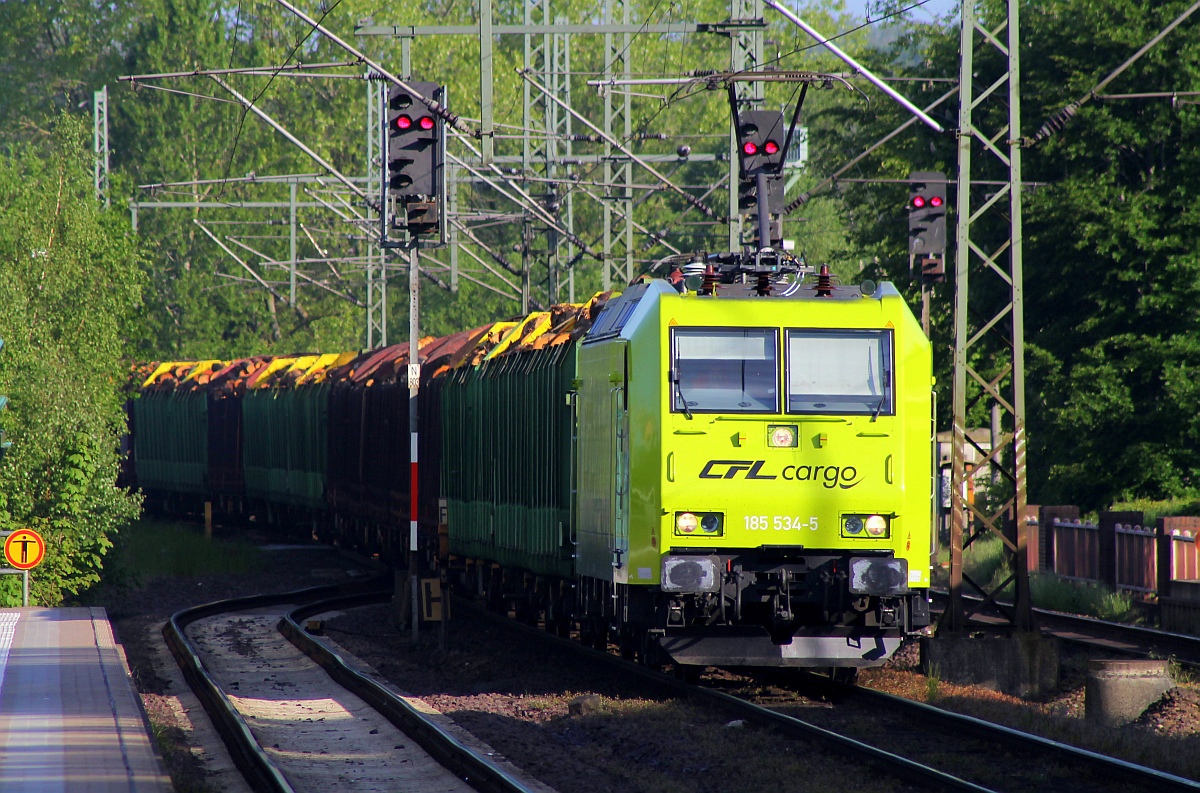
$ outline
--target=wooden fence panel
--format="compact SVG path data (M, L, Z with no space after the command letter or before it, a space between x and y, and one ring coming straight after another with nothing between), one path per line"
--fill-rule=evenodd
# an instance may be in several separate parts
M1099 526L1078 521L1055 521L1053 525L1053 552L1054 572L1063 578L1082 580L1097 580L1100 574L1099 563Z
M1115 528L1116 582L1118 588L1151 595L1157 591L1157 557L1155 531L1153 527L1144 527L1138 524L1116 523Z

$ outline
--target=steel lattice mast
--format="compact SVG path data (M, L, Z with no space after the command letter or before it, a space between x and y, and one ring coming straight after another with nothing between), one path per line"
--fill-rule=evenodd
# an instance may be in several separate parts
M1008 615L1010 627L1023 632L1033 628L1029 593L1026 467L1024 371L1020 78L1018 0L1008 0L1007 16L990 31L977 15L971 0L962 4L956 261L954 319L952 486L950 553L951 601L941 627L950 633L966 630L962 583L966 582L990 600L1009 582L990 590L989 582L973 581L963 570L963 550L975 540L990 535L999 536L1012 563L1015 603ZM999 471L1012 494L989 513L968 498L967 448L972 446L982 458L981 468L989 465ZM968 436L968 415L974 405L998 405L1006 418L989 451ZM1007 174L1007 182L981 201L972 189L972 180L998 168ZM1001 55L1001 68L996 70L984 56L995 52ZM1001 305L985 304L985 298L998 293ZM1007 518L1015 528L1009 533L1004 529ZM976 83L987 87L976 94ZM971 298L973 280L977 299Z

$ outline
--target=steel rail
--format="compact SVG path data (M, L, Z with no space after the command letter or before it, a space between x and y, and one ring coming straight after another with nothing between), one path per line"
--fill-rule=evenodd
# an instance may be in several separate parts
M967 781L797 719L748 702L732 695L682 682L662 673L632 664L606 652L584 647L572 640L550 635L536 628L505 619L515 629L536 633L548 641L563 643L606 663L672 687L689 696L708 698L734 708L744 708L746 713L769 722L773 726L817 738L838 750L869 757L880 767L892 772L902 769L909 780L925 783L935 781L950 789L979 791L988 789ZM1200 791L1200 783L1168 773L983 720L871 689L843 686L854 696L906 710L922 719L942 721L958 730L1066 756L1071 762L1089 765L1111 775L1145 785L1157 791ZM460 600L455 604L498 619L503 618Z
M349 667L341 656L306 634L297 621L310 614L389 601L393 593L393 577L388 574L345 585L319 587L274 595L259 595L213 602L174 613L162 628L163 636L183 675L207 712L240 771L254 790L272 793L295 793L291 783L258 743L244 719L208 671L186 634L187 626L199 620L231 611L302 603L280 619L279 628L286 638L323 668L337 684L361 698L443 765L482 793L532 793L530 789L492 761L464 745L389 689Z
M294 793L293 788L279 769L261 747L233 704L208 671L185 632L187 627L194 622L235 609L261 608L345 594L343 587L325 586L276 595L260 595L214 602L178 611L169 618L162 628L162 634L184 677L208 714L237 767L254 790L275 793ZM370 586L376 579L372 579L355 586Z
M845 687L851 696L876 704L883 704L898 710L905 710L924 720L939 721L950 725L957 731L969 732L991 739L999 737L1005 741L1068 756L1073 762L1091 766L1104 772L1139 784L1150 785L1146 790L1165 791L1200 791L1200 783L1181 777L1033 734L1024 732L978 718L946 710L884 692L862 687Z
M920 785L934 785L939 789L977 793L996 793L990 789L791 716L763 707L726 693L684 682L665 673L629 662L607 652L584 646L571 639L557 636L488 611L471 602L458 598L454 606L489 618L518 630L539 636L542 640L562 646L621 672L641 677L690 699L712 702L739 716L790 735L817 741L833 750L856 759L865 759L884 772Z
M1032 612L1042 620L1041 631L1057 636L1060 640L1090 646L1098 646L1110 651L1145 656L1150 654L1133 648L1122 648L1104 644L1104 640L1118 641L1148 645L1151 652L1172 654L1176 661L1193 666L1200 666L1200 637L1172 632L1159 629L1104 620L1098 618L1046 609L1034 608ZM1075 630L1091 633L1089 637L1062 636L1058 631ZM947 597L947 593L941 590L930 590L934 598L943 599ZM980 597L963 594L964 600L982 602ZM1010 607L1009 603L999 600L999 606ZM986 627L986 623L980 621L981 626Z
M441 765L462 778L475 789L485 793L531 793L531 789L492 760L468 747L405 700L375 680L350 667L339 653L311 636L299 626L299 621L322 612L390 601L392 594L390 589L384 598L371 594L350 595L302 606L285 615L280 621L279 630L293 644L326 671L333 680L362 699L427 752Z

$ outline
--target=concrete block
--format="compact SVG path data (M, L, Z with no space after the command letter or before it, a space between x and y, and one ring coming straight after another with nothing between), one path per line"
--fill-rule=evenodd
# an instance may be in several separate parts
M927 637L920 641L922 671L926 674L951 683L980 686L1021 698L1036 698L1050 694L1057 689L1059 678L1059 645L1056 639L1030 632L1007 635L966 635Z
M598 712L602 710L603 704L601 697L594 694L577 696L568 702L569 715L588 715Z
M1168 673L1166 660L1089 660L1085 688L1085 713L1087 719L1112 726L1119 726L1134 721L1152 704L1175 686Z

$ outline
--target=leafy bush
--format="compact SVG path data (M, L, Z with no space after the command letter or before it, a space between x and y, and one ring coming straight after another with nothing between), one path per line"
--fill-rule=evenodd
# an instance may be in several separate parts
M45 145L20 147L0 156L0 282L0 336L6 344L0 355L0 393L10 396L9 408L0 419L13 445L0 466L0 529L32 528L42 533L48 543L46 560L31 574L31 602L51 606L95 583L113 535L140 511L139 498L116 486L118 449L125 422L118 387L125 377L121 361L127 331L140 304L142 283L137 242L128 233L128 222L118 210L105 211L95 198L89 158L91 143L83 120L63 115ZM0 605L20 605L20 583L16 576L0 578Z
M1200 515L1200 500L1193 496L1162 500L1140 499L1115 503L1108 509L1115 511L1140 511L1144 513L1143 525L1154 526L1157 519L1161 517L1186 516Z

